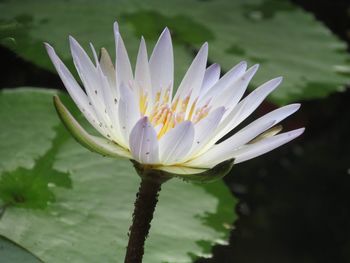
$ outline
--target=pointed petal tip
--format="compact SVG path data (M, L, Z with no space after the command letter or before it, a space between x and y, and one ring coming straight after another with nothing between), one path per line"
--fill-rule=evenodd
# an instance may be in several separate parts
M144 49L147 54L146 42L144 37L142 35L141 37L140 44L139 53L140 51L140 50Z
M113 24L113 28L115 32L119 32L119 26L117 21L116 20Z
M113 27L115 41L118 42L118 41L120 37L119 26L117 22L114 22Z
M274 111L279 111L286 112L287 116L290 116L291 115L300 109L301 105L300 103L292 103L294 104L290 104L279 108Z
M71 47L75 47L79 45L76 39L71 35L69 35L68 40L69 38L69 43Z
M199 52L201 52L201 51L206 53L207 54L208 54L208 50L209 46L208 42L207 42L203 43L203 45L201 47Z
M104 55L108 55L108 52L106 48L105 47L101 47L100 49L100 53L103 53Z
M164 38L169 39L171 39L170 29L169 31L168 27L165 27L161 34L159 38L159 40Z
M297 137L304 133L305 129L305 127L303 127L298 129L297 129L290 132L292 134L289 136Z
M45 42L43 42L45 48L49 54L51 53L55 53L54 49L49 43Z
M232 68L231 69L230 71L234 71L239 70L246 71L248 65L246 61L241 61ZM249 69L251 70L254 68L252 67Z
M259 68L259 64L255 64L255 65L251 67L247 70L245 74L247 74L251 76L255 74ZM247 64L243 64L240 66L245 67L247 66Z
M56 93L53 97L53 99L54 105L55 105L60 102L60 100L57 94Z
M272 79L266 83L270 82L271 86L272 88L273 86L273 89L277 88L282 82L283 81L283 77L277 77L273 79Z
M260 65L261 64L256 64L252 66L251 69L255 72L259 69Z
M300 103L295 103L288 105L296 111L300 109L301 105Z
M276 78L272 80L276 80L274 81L281 83L283 81L283 77L282 76L278 76L280 77L276 77Z
M197 55L200 54L207 56L208 54L208 44L206 41L201 47L197 53Z
M44 45L45 48L47 52L49 57L54 65L57 66L59 63L59 59L53 47L49 44L45 42Z
M304 133L305 129L305 127L301 127L303 128L300 128L283 133L285 134L280 134L280 136L283 136L284 135L287 140L290 141L298 137Z
M273 90L277 88L281 83L283 79L282 77L278 77L271 79L260 86L263 87L263 86L265 87Z
M244 65L247 66L248 62L247 64L247 61L242 61L237 64L242 66Z
M212 68L216 69L220 68L220 65L218 63L214 63L212 64L208 67L212 67Z
M44 46L47 47L53 47L47 42L43 42Z

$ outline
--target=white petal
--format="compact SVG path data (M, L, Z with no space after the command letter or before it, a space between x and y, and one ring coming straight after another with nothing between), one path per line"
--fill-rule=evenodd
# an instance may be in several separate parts
M223 105L227 105L227 108L231 109L236 106L239 101L242 97L247 88L250 81L253 77L258 69L259 65L255 65L249 69L240 77L225 88L218 96L214 96L209 105L215 108Z
M227 114L227 117L219 124L218 131L213 140L213 144L233 129L250 115L262 102L281 82L283 78L279 77L281 78L276 78L269 81L265 83L253 91L234 108L233 108L231 112Z
M204 146L199 153L199 155L207 151L219 140L238 125L250 115L261 103L266 97L270 93L279 85L283 78L276 78L265 83L256 89L251 93L234 108L233 108L229 114L225 113L226 117L224 115L223 119L217 128L209 143Z
M261 117L239 131L226 140L214 146L216 148L221 148L227 147L231 148L231 150L241 146L249 142L255 138L259 135L267 130L295 112L300 108L300 104L292 104L280 108L273 111Z
M128 148L128 142L121 133L119 125L118 107L117 102L118 102L113 95L112 90L110 86L107 78L102 71L102 70L99 64L97 68L100 79L101 87L103 95L104 102L105 108L105 113L107 120L105 121L107 125L106 130L108 130L110 134L107 134L107 138L116 142L125 148Z
M243 133L249 130L253 130L257 127L262 123L266 123L270 121L274 121L273 125L275 125L294 113L300 108L300 104L296 103L284 106L268 113L264 115L239 131L235 134ZM266 129L273 127L271 126Z
M186 121L179 124L172 129L168 132L160 139L159 144L160 156L160 160L162 164L174 164L181 160L190 150L192 146L194 137L194 127L191 121Z
M71 36L69 36L69 40L71 52L75 66L83 83L88 96L89 96L90 100L97 100L95 95L94 97L95 90L100 91L100 90L96 68L89 57L84 50L76 40Z
M201 48L187 71L175 95L174 100L178 98L183 99L191 93L191 94L186 113L186 117L190 110L193 102L197 97L200 91L203 81L207 61L208 51L208 45L206 42ZM181 106L181 103L176 104Z
M204 96L202 96L199 102L199 106L204 104L208 102L207 101L216 96L225 90L228 85L229 85L239 78L245 71L247 67L247 63L244 61L242 61L234 67L221 78L212 86Z
M134 126L136 122L141 118L140 114L139 105L135 92L128 87L124 85L120 85L120 96L118 108L119 115L119 119L120 131L125 140L128 141L131 130Z
M148 58L146 46L144 38L142 37L138 53L135 71L135 81L137 86L139 90L139 94L143 93L144 94L148 94L146 95L151 96L152 90L152 86L150 72L148 60Z
M88 149L92 151L96 152L105 156L116 157L123 157L130 158L131 156L129 152L113 142L109 140L90 135L76 120L67 109L61 101L58 96L54 96L54 104L59 115L62 121L68 130L75 139L82 145Z
M92 43L90 41L89 45L90 45L91 52L92 50L93 55L96 65L98 64L98 58L97 53Z
M225 148L221 147L212 148L211 150L195 159L185 164L192 167L210 168L226 160L234 158L235 160L235 164L245 161L263 154L276 148L288 142L302 134L304 130L304 128L299 129L277 135L267 138L252 144L248 144L243 146L239 148L230 148L228 143L224 144ZM263 130L268 124L265 127L261 126Z
M270 121L266 123L262 123L254 129L250 129L243 133L238 133L217 145L213 145L209 150L193 160L185 164L194 167L201 167L201 168L205 167L207 168L231 158L227 156L231 156L232 152L240 146L248 142L253 139L274 124L274 121Z
M174 67L173 48L170 34L169 29L165 28L158 40L149 61L151 77L153 93L152 91L152 96L153 100L156 97L157 93L161 91L162 89L170 87L170 94L172 94L172 90L174 74Z
M89 110L87 106L88 106L88 100L86 95L81 88L67 68L60 59L55 52L53 48L53 47L46 43L45 42L45 46L51 60L63 82L67 90L72 98L78 106L79 108L84 107L86 107L88 111Z
M304 128L300 128L295 130L270 137L250 145L248 145L234 153L233 154L233 155L235 159L235 163L240 163L256 157L268 152L290 141L299 136L303 133L305 129Z
M71 51L74 63L80 77L84 85L85 90L88 96L90 102L99 121L99 125L104 127L107 125L104 114L105 108L102 95L101 86L99 82L99 77L97 73L97 69L96 68L84 50L74 38L70 35L69 39Z
M220 65L216 64L213 64L206 69L202 85L200 93L201 93L200 96L202 96L219 80L220 76Z
M67 90L71 97L85 117L95 129L99 131L101 134L106 135L105 130L98 125L99 122L93 108L89 105L89 101L86 94L83 91L72 75L67 68L59 58L56 54L54 50L49 44L45 43L46 48L50 58L52 61L55 67Z
M114 24L114 29L116 48L116 61L115 65L116 69L116 77L118 88L121 84L128 85L129 85L133 78L132 70L129 58L122 38L119 32L119 27L116 21Z
M197 174L205 172L207 169L194 168L182 166L160 166L162 167L157 167L158 170L160 170L171 173L176 174L185 174L183 175Z
M105 76L107 77L109 85L111 89L112 95L114 98L118 98L117 96L116 78L115 69L113 63L109 54L105 48L101 48L100 55L99 63L102 71Z
M190 153L189 156L193 156L197 154L200 150L211 138L212 133L214 133L225 111L225 107L220 107L210 112L210 114L194 125L195 131L194 142Z
M157 164L159 161L158 142L157 135L154 129L148 119L148 117L143 117L136 123L131 132L129 141L131 153L134 159L140 163L147 164Z

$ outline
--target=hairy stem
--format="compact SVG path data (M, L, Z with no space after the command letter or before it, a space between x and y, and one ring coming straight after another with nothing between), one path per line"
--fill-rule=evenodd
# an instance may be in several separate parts
M146 177L141 177L141 181L138 193L137 192L136 198L133 216L133 221L129 233L129 240L126 254L124 263L141 263L144 252L144 245L150 229L153 216L158 199L158 195L160 191L163 180L158 180L154 178L148 176Z

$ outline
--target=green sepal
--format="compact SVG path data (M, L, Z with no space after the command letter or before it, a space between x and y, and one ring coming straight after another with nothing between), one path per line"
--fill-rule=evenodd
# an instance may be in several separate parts
M188 174L184 174L172 173L158 169L154 166L140 164L134 160L131 160L138 174L142 177L153 177L158 180L167 180L171 178L176 177L182 179L186 181L195 182L199 182L203 183L212 182L222 178L229 173L232 168L234 164L234 159L229 159L218 164L212 168L211 168L199 173Z

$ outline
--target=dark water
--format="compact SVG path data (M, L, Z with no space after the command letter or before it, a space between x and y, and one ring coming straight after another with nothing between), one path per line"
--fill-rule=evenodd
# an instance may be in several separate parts
M346 92L335 94L323 100L312 100L302 102L302 108L296 115L288 120L287 124L292 128L305 125L307 129L304 136L290 144L261 157L236 167L224 180L240 201L236 210L240 216L231 235L229 246L218 246L214 248L214 258L198 260L198 263L230 262L237 263L345 263L350 262L350 108L350 89ZM306 1L297 0L293 1L312 13L342 39L350 43L350 1Z
M346 92L334 94L326 99L302 102L302 109L286 122L286 128L290 129L304 126L308 127L303 137L271 153L234 168L231 174L225 178L225 182L240 201L238 207L234 208L240 216L231 235L229 246L218 246L214 248L214 258L197 260L198 263L230 262L237 263L341 263L350 262L350 106L350 89ZM0 55L6 68L3 68L0 80L0 88L24 86L63 87L57 75L41 69L23 61L7 49L0 48ZM350 35L350 1L307 1L295 0L294 2L313 13L335 33L349 43Z

